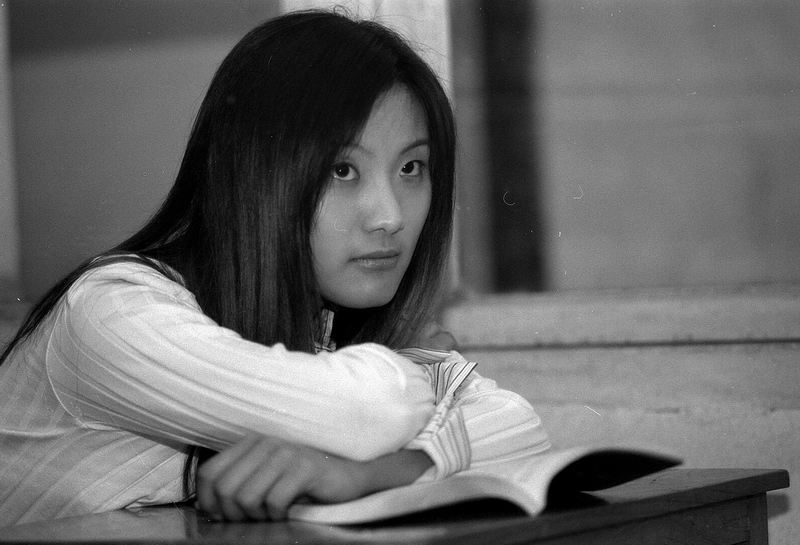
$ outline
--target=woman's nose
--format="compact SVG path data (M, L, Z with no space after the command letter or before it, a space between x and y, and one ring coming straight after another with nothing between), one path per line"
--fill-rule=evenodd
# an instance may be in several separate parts
M403 230L404 224L402 206L395 192L391 179L375 179L369 184L365 201L365 229L370 232L382 230L390 234Z

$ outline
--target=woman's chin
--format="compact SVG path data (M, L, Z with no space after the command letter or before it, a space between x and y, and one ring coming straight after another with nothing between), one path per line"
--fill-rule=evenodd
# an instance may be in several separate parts
M382 290L377 292L373 292L366 290L356 292L329 299L328 302L333 304L334 307L343 307L353 309L361 309L359 310L380 307L385 305L392 301L397 289L393 290Z

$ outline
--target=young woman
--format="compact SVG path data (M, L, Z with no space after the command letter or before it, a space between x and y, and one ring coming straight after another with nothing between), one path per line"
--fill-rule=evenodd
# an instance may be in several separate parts
M527 401L471 371L472 366L455 351L401 350L412 346L451 349L447 336L429 325L448 250L453 212L455 134L450 105L435 75L402 39L382 26L325 12L302 12L279 17L251 30L223 61L200 108L175 184L160 210L139 232L112 250L85 263L56 285L35 307L0 359L0 526L196 498L201 508L222 519L280 519L295 500L340 501L418 480L443 478L465 468L549 448L541 423ZM460 373L463 383L447 383L446 376Z

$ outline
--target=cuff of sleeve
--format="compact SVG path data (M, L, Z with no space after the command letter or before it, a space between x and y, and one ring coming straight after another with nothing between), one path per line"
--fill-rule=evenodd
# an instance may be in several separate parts
M422 450L430 457L434 465L419 477L416 482L424 482L438 480L468 468L471 461L471 452L468 435L462 412L458 410L451 410L454 400L452 394L440 403L433 417L419 435L406 446L406 448Z

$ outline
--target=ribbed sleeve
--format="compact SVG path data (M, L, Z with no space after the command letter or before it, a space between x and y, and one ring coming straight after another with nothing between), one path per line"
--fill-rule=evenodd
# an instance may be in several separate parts
M354 459L369 459L401 448L423 428L433 412L433 398L427 374L417 365L379 345L365 344L316 355L288 351L280 344L269 347L246 341L232 331L219 326L202 313L187 289L142 265L123 263L96 268L73 286L57 313L46 353L47 374L64 409L85 426L100 429L120 429L173 442L200 445L219 450L254 432L274 435Z
M400 352L417 361L434 362L428 368L438 404L434 415L423 430L406 448L423 449L435 464L419 478L419 482L444 478L459 471L545 451L550 448L550 443L541 421L531 405L518 394L498 388L494 381L482 377L474 371L476 364L466 360L457 352L444 352L413 349Z

